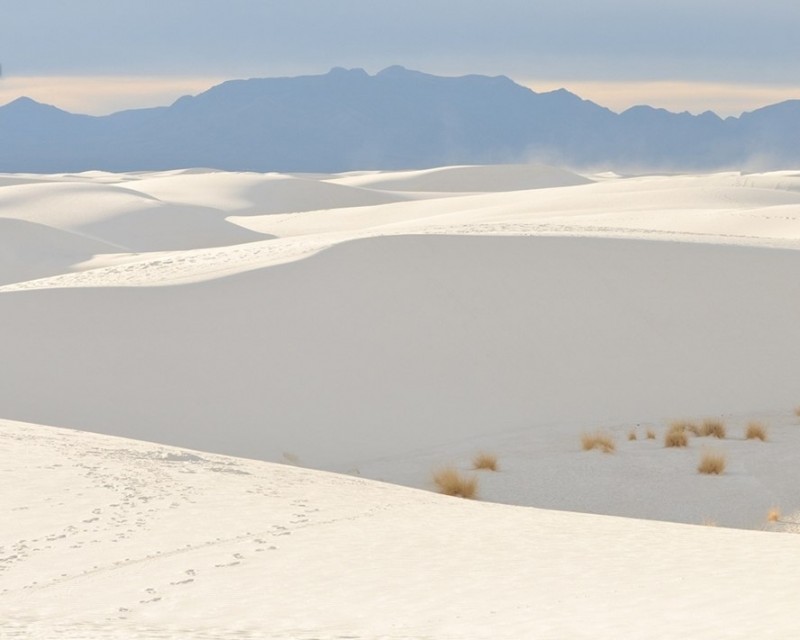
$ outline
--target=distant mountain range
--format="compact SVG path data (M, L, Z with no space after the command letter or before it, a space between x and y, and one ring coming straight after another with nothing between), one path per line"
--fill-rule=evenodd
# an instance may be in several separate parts
M227 170L329 172L363 169L401 169L447 165L537 161L573 167L637 172L800 167L800 100L791 100L723 120L710 111L697 116L639 105L619 114L564 90L537 93L502 76L439 77L395 66L370 76L364 70L335 68L325 75L227 81L196 96L184 96L168 107L130 110L99 117L76 115L23 97L0 108L0 172L74 172L95 169L121 171L205 167Z

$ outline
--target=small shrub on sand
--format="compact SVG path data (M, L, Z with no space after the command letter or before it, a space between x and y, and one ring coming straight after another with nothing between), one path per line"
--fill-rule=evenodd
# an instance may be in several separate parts
M704 526L713 527L717 527L718 525L717 521L712 518L707 517L702 520L701 524Z
M583 433L581 437L582 449L588 451L594 449L598 449L606 453L612 453L615 449L615 443L611 435L600 431L592 433Z
M450 496L454 496L472 499L476 497L477 493L477 478L474 476L464 476L451 467L446 467L435 472L433 477L434 481L438 488L440 493Z
M762 422L752 421L747 424L745 435L746 439L755 439L763 441L766 441L767 437L766 427Z
M629 441L633 441L637 440L637 433L635 429L631 429L628 434L628 439Z
M674 425L669 428L665 435L664 442L665 447L675 447L679 448L688 446L688 437L685 428L674 428Z
M700 429L697 424L687 420L678 420L671 422L668 428L668 432L682 432L687 434L690 433L696 436L700 436Z
M781 514L780 509L776 506L772 506L769 510L767 514L767 522L779 522Z
M649 439L656 439L656 434L654 429L650 428L649 427L646 431L646 438Z
M692 424L690 422L682 420L678 420L670 423L668 428L668 432L686 432Z
M477 470L483 470L498 471L498 461L496 455L484 452L476 454L473 460L473 468Z
M724 472L726 464L726 458L724 454L716 452L707 451L702 454L700 462L697 469L701 474L713 474L718 475Z
M700 430L701 435L706 437L710 436L715 438L722 439L726 437L726 428L722 420L716 419L707 419L702 422Z

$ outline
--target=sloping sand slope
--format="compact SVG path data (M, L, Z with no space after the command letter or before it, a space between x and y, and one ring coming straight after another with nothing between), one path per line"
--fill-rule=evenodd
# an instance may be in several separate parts
M299 640L346 638L727 638L789 638L800 633L795 601L800 585L800 537L659 523L471 502L359 479L38 426L1 422L0 431L1 503L11 518L5 518L0 553L0 614L3 637L30 640L105 638L291 638Z
M0 189L0 218L17 219L79 234L115 245L118 252L140 252L227 245L263 239L263 234L247 231L224 220L225 216L222 212L206 207L165 202L122 186L69 181L7 186Z
M120 247L93 238L32 222L10 218L0 218L0 285L23 281L71 271L74 266L86 261L99 254L116 253Z
M341 469L361 460L479 436L557 422L599 424L794 406L797 392L796 362L800 361L800 325L798 318L800 251L584 238L404 236L344 243L300 261L178 287L74 288L10 292L0 295L0 310L5 330L0 338L7 365L15 372L0 388L0 404L8 418L89 429L274 460L289 450L309 464Z

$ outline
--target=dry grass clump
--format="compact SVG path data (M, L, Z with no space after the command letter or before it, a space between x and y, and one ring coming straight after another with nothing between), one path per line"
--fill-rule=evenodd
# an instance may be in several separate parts
M637 433L635 429L631 429L628 434L628 440L631 441L636 441L638 436L637 437Z
M691 433L695 436L701 436L701 431L697 424L691 421L687 420L677 420L670 423L669 428L670 431L679 431Z
M767 437L766 427L763 423L756 421L752 421L747 424L745 435L746 439L757 439L762 441L766 441Z
M795 407L794 412L796 416L800 418L800 405L799 405Z
M664 443L666 447L688 447L687 423L683 422L673 422L670 426L665 435Z
M650 428L649 427L646 431L646 438L649 439L656 439L656 434L654 429Z
M484 452L480 452L473 457L473 468L477 470L483 470L498 471L498 461L496 455Z
M724 472L726 465L726 458L723 453L707 451L702 454L700 462L697 469L701 474L713 474L718 475Z
M700 434L706 437L710 436L715 438L722 439L726 437L726 428L724 422L718 419L710 418L703 421L700 430Z
M473 476L464 476L451 466L437 470L434 474L433 479L439 490L444 495L461 497L470 499L474 499L477 494L477 477Z
M690 432L695 435L699 435L699 430L698 426L694 423L690 421L686 420L675 420L670 423L668 429L670 431L675 431Z
M581 436L582 449L588 451L594 449L598 449L606 453L610 453L614 451L616 447L613 437L610 434L599 431L592 433L583 433Z
M780 514L781 516L780 509L776 506L772 506L769 510L767 514L767 522L778 522L780 519Z

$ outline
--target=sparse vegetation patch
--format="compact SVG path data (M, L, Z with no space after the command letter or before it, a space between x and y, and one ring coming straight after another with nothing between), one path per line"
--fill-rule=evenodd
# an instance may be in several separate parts
M766 441L767 437L767 433L765 425L763 423L756 421L752 421L747 424L745 435L746 439L755 439L763 441Z
M726 428L724 422L718 419L711 418L703 421L700 430L701 435L705 437L714 437L720 439L726 438Z
M671 448L669 447L679 448L688 446L688 437L685 425L680 423L673 423L665 434L664 443L665 447Z
M616 447L613 437L609 434L601 431L590 433L586 433L582 434L581 439L582 448L587 451L597 449L606 453L610 453L614 451Z
M476 454L473 460L473 468L477 470L483 470L498 471L498 461L496 455L484 452Z
M767 514L767 522L779 522L781 514L780 509L776 506L772 506L769 510Z
M726 465L726 459L725 454L718 452L707 451L702 454L701 460L698 466L698 471L702 474L708 474L719 475L724 472Z
M434 473L433 479L440 493L446 495L474 499L477 494L477 477L463 475L458 471L450 466L439 470Z

